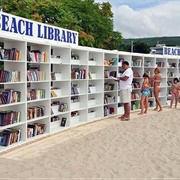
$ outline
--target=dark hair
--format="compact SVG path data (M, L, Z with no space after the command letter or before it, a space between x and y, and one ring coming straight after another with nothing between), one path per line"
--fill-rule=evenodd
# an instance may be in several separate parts
M125 61L124 62L123 60L122 65L128 65L129 67L129 62Z
M173 82L177 81L178 83L179 81L179 79L178 78L174 78Z
M149 74L148 73L144 73L143 75L143 79L144 77L149 78Z

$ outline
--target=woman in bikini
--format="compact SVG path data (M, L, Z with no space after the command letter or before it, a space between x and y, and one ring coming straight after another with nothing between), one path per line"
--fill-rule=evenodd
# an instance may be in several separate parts
M170 108L172 108L172 105L175 98L175 109L177 106L179 95L179 82L178 78L174 78L173 83L171 87L172 87L172 94Z
M155 99L156 103L156 108L154 110L159 112L162 111L162 107L159 99L160 87L159 88L161 81L161 77L160 70L159 68L155 68L154 73L155 75L154 76L150 78L153 82L154 94Z
M143 77L144 79L141 90L142 95L141 96L141 102L140 100L141 108L141 112L138 114L141 115L146 114L147 113L148 105L148 97L150 94L150 89L149 91L150 84L149 75L146 73L144 73ZM145 107L145 111L144 109Z

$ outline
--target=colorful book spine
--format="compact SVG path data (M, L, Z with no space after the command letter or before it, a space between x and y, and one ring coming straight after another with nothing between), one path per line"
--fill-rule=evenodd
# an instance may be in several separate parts
M45 89L30 89L27 94L27 100L31 100L44 99L45 97Z
M21 130L19 129L14 129L8 128L10 129L6 129L1 132L1 140L0 142L1 146L8 146L15 143L20 141L21 139Z
M20 82L20 71L14 71L0 70L0 82Z

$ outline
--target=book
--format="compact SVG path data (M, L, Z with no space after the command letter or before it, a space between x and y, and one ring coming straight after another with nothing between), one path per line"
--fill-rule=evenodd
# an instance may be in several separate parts
M21 51L16 49L17 48L7 49L2 49L1 47L0 52L0 59L4 60L8 60L6 61L10 60L19 61L21 58Z
M118 78L111 76L108 77L114 80L117 80L118 82Z
M20 77L20 73L21 75L20 71L12 71L4 70L0 70L0 82L20 82L21 78Z
M16 103L21 101L21 93L20 91L16 91L12 89L6 89L0 92L0 105L3 104L7 104Z
M67 119L68 118L63 117L61 120L60 126L65 127Z
M43 99L45 98L45 89L28 89L27 95L27 99L28 101L32 100Z
M27 110L27 120L29 120L40 117L44 116L45 112L45 106L41 105L42 106L36 106L28 107Z
M21 137L21 130L19 129L13 129L10 128L3 130L0 135L1 136L1 140L0 144L3 146L8 146L12 144L20 141Z

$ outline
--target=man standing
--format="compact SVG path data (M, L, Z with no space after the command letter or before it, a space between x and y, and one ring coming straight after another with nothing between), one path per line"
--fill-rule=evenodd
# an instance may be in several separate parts
M120 76L118 79L119 82L120 80L120 103L123 103L124 107L124 114L120 117L119 117L122 121L126 121L130 120L130 106L131 98L132 86L133 76L133 72L131 68L129 67L129 63L126 61L125 60L122 64L122 67L124 71Z

